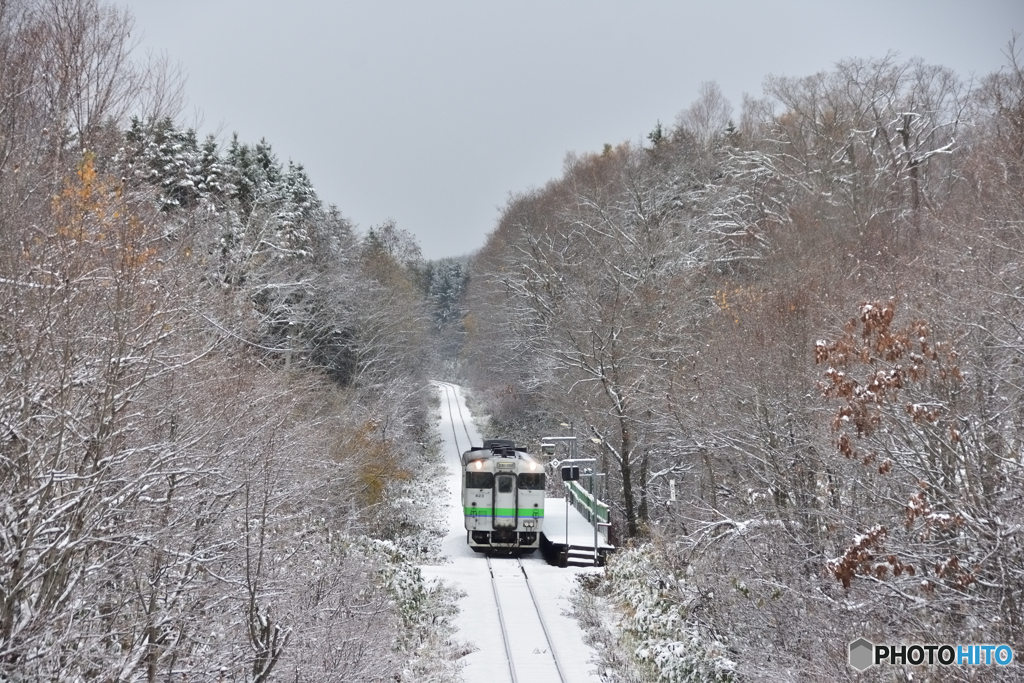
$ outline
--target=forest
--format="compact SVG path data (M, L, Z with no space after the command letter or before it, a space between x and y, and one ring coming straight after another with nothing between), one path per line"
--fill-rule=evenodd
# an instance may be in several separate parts
M433 533L416 514L414 477L432 467L427 378L434 317L444 317L446 304L430 305L431 282L459 264L425 263L412 236L389 222L359 234L335 207L323 205L301 165L281 162L268 142L204 139L176 122L182 85L172 65L132 54L132 19L124 10L93 0L15 0L0 2L0 681L237 680L444 680L448 659L440 628L453 605L444 588L425 585L416 566Z
M646 140L567 156L562 177L513 197L471 267L465 303L463 369L494 430L539 437L572 425L584 455L600 461L619 548L603 579L590 586L581 609L607 661L631 661L634 680L838 680L848 678L847 645L861 636L874 643L1005 643L1022 652L1024 581L1024 383L1024 71L1015 37L1004 49L1006 64L1001 71L968 82L944 66L894 58L850 58L817 75L766 78L762 97L745 97L737 114L712 81L670 127L658 122ZM877 680L1005 680L1008 671L892 667ZM607 628L601 615L608 604L620 609L619 629Z
M511 197L482 249L468 258L426 261L412 235L391 221L362 230L320 199L300 162L282 162L268 141L204 138L179 121L183 84L171 63L133 53L131 15L100 0L0 0L0 680L447 681L457 677L459 646L446 636L457 595L419 575L442 531L425 515L422 481L439 475L430 379L464 383L488 433L530 444L571 424L584 456L599 460L618 550L602 575L580 583L575 606L609 681L836 680L851 678L846 646L861 636L876 643L1005 643L1024 653L1024 66L1016 38L1007 42L1002 70L967 81L947 67L893 57L851 57L816 75L765 78L764 92L734 109L712 81L670 126L657 121L646 139L567 155L561 177ZM1003 680L1017 669L890 667L865 679Z

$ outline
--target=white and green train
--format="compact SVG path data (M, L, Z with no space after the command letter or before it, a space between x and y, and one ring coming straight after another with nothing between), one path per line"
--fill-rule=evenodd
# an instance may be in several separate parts
M546 477L543 464L527 453L525 448L515 447L513 440L485 440L483 447L473 447L462 455L463 474L462 495L468 544L474 551L501 554L528 554L534 552L539 546L543 522Z

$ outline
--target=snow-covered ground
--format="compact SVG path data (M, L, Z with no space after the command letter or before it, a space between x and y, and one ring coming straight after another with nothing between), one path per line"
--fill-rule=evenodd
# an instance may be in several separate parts
M472 445L482 445L482 438L470 414L460 389L456 385L437 383L441 404L438 425L448 475L438 486L439 501L447 512L448 532L442 542L442 554L448 559L444 564L421 567L425 579L442 580L465 594L459 602L460 613L455 620L457 631L452 636L476 649L464 658L463 680L467 683L503 683L511 680L490 575L485 557L472 551L467 545L460 501L460 455ZM578 574L602 571L594 568L558 568L547 565L538 551L535 556L523 558L530 583L542 608L542 616L557 652L565 683L597 682L595 651L583 643L583 635L578 623L568 614L571 610L569 598ZM502 607L510 624L512 647L525 647L538 658L537 673L522 672L520 682L539 683L551 655L528 639L537 635L537 627L529 622L524 599ZM496 574L519 570L512 560L495 559ZM516 639L516 621L520 628ZM487 438L501 438L500 434Z

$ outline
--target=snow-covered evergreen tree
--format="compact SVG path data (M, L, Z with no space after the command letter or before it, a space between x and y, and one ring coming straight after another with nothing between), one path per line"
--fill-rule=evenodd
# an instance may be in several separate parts
M191 129L180 130L170 118L146 122L134 117L126 134L136 176L158 187L162 210L178 207L192 207L201 199L200 185L202 181L199 149L195 132Z

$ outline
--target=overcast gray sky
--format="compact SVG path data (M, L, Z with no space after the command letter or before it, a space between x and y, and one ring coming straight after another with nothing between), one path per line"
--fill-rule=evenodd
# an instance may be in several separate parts
M266 138L281 159L304 164L322 199L335 205L363 231L390 218L417 236L427 258L462 255L481 247L509 196L559 177L566 152L600 151L604 143L642 140L659 120L669 125L696 97L701 81L716 81L738 112L742 94L760 95L765 75L806 76L848 57L881 57L890 51L953 68L965 78L998 70L1013 31L1024 32L1024 0L784 0L626 1L592 0L173 0L120 0L135 15L139 50L166 54L188 73L186 122L226 138L236 131L246 143Z

